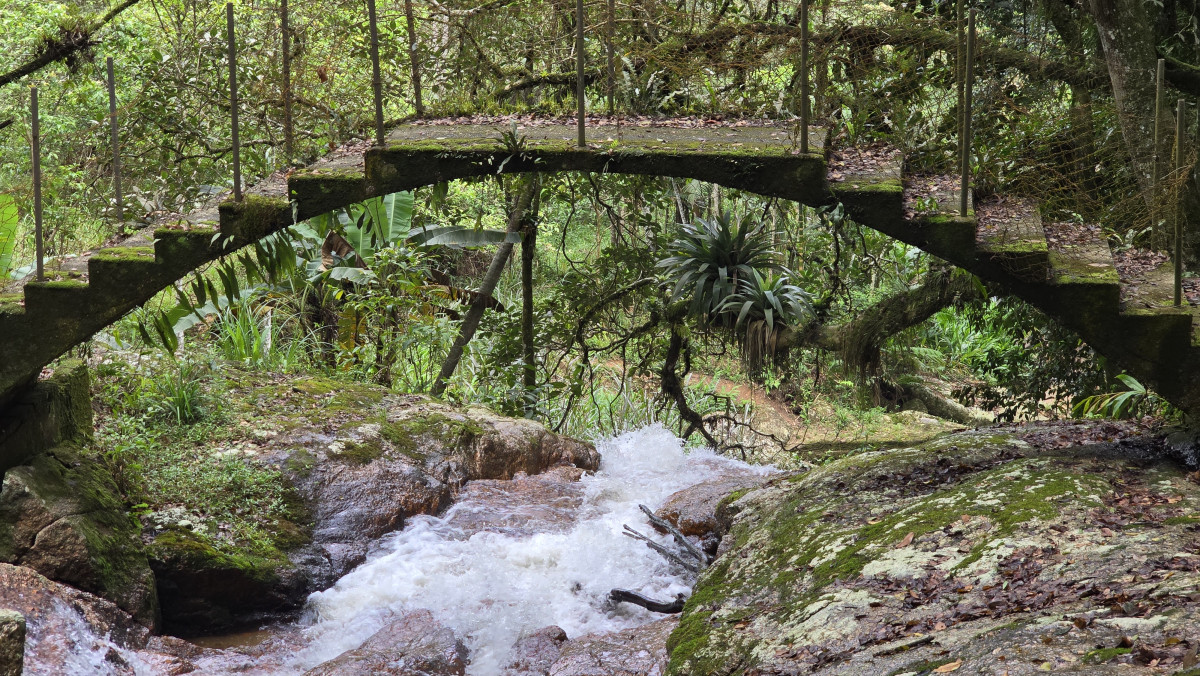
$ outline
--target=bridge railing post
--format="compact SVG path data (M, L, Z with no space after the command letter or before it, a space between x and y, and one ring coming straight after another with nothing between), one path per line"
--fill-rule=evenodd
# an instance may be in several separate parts
M579 148L586 148L585 127L585 84L584 25L585 21L583 0L576 0L576 76L577 82L576 93L578 114L577 123L578 136L577 143Z
M810 110L809 99L810 95L809 86L810 71L809 56L810 41L809 30L809 0L801 0L800 9L801 41L800 78L800 96L801 100L799 109L800 123L799 150L806 155L809 151L809 138Z
M615 114L615 57L614 46L615 24L615 0L607 0L606 35L607 69L607 109L610 116Z
M1182 306L1183 252L1183 208L1182 201L1186 168L1184 154L1184 143L1186 102L1185 98L1181 97L1177 101L1176 123L1175 156L1174 170L1173 175L1175 192L1174 197L1174 247L1173 252L1174 274L1174 306Z
M1160 222L1163 217L1161 188L1162 178L1162 156L1161 147L1164 132L1161 121L1165 102L1165 59L1159 59L1157 64L1154 121L1153 151L1151 173L1151 192L1150 196L1153 246L1161 247L1165 244L1164 239L1163 226Z
M31 135L34 200L36 273L36 280L40 282L45 281L44 266L43 211L42 197L41 147L38 88L34 86L30 89Z
M962 149L961 166L960 207L960 216L966 218L969 211L969 196L972 146L972 112L974 61L974 55L976 40L976 29L977 9L971 9L969 15L964 58L963 85L963 118L961 143Z
M282 47L282 93L284 113L284 140L285 166L291 166L294 152L293 99L291 77L291 46L290 23L288 0L280 0L280 24Z
M241 201L242 197L238 108L237 70L236 57L234 6L230 1L226 6L230 94L231 123L232 131L231 138L233 170L233 195L235 200Z
M112 56L106 58L106 68L109 109L110 132L112 151L112 168L116 218L118 222L124 221L123 210L123 196L121 180L121 160L119 144L119 135L117 105L115 89L114 62Z
M368 0L369 28L370 56L372 63L372 83L375 113L375 141L377 146L383 146L385 141L384 132L383 106L382 97L382 83L379 50L377 21L376 4L375 0Z

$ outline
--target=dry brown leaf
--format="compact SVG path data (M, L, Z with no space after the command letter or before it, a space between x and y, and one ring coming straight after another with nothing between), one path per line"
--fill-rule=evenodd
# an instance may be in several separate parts
M909 532L896 546L896 548L903 548L909 546L912 542L915 536L915 532Z
M967 514L962 514L961 519L962 523L967 523L969 522L971 517Z
M1112 530L1106 527L1102 527L1100 530L1102 535L1105 537L1111 537L1115 534Z
M945 664L934 669L932 673L949 673L955 671L961 667L963 663L961 659L960 659L953 662Z

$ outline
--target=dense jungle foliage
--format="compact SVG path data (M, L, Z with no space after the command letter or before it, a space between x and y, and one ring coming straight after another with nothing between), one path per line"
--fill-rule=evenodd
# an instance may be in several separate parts
M1167 406L1031 306L846 217L839 207L815 209L689 180L605 175L492 176L379 198L302 224L199 272L84 347L100 367L115 458L128 438L191 439L175 426L220 422L224 388L248 370L298 371L443 396L541 420L556 429L587 438L659 419L695 440L777 457L798 439L760 430L751 409L773 406L844 441L864 440L883 414L927 397L976 405L960 415L1020 419L1082 411L1129 415L1171 412ZM80 253L165 214L188 212L230 188L231 156L225 4L203 0L125 0L116 4L7 0L0 27L0 275L17 280L28 274L33 252L28 86L40 88L47 252L53 262ZM1196 4L1187 0L982 0L977 2L980 42L975 83L973 177L977 200L996 193L1037 196L1047 222L1097 223L1116 250L1163 246L1165 222L1147 207L1147 176L1170 155L1165 135L1155 147L1154 123L1173 128L1168 105L1156 120L1152 74L1157 57L1166 58L1170 101L1199 92ZM763 119L794 125L799 109L799 6L768 0L586 2L587 105L594 115L613 113L629 124L650 116L727 123ZM508 129L509 115L569 116L574 106L574 4L533 0L419 2L379 2L385 118L390 125L418 116L482 119ZM812 112L834 148L894 146L912 174L954 174L957 151L956 36L960 1L812 2ZM285 142L278 2L236 2L243 173L252 179L312 162L333 148L373 138L373 111L365 2L340 0L291 3L289 43L295 122L290 158ZM126 213L118 215L113 196L104 59L114 58ZM1179 173L1173 184L1185 214L1195 212L1195 182ZM474 306L483 312L458 361L448 360ZM901 325L870 320L898 302L914 317ZM520 145L515 129L496 143Z

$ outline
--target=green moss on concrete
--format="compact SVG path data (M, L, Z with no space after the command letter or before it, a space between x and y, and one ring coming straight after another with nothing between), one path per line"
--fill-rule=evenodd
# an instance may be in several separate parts
M291 203L283 198L246 194L241 201L227 200L219 205L221 234L234 238L235 245L247 244L293 224L293 212Z
M103 249L92 256L91 260L118 262L125 261L143 261L147 259L153 260L155 256L154 247L110 247L112 248Z

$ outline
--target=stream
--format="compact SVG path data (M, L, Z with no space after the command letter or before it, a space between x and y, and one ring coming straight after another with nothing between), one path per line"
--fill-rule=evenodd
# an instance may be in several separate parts
M690 581L670 568L666 561L643 544L621 534L625 523L647 534L655 534L638 505L656 508L675 491L733 472L770 473L771 468L750 466L703 449L684 451L680 439L658 424L596 443L603 458L600 471L573 481L579 471L564 467L533 477L519 477L511 481L476 481L467 485L456 503L440 516L414 516L403 529L379 540L367 560L328 589L311 595L301 622L251 638L252 647L219 652L196 662L204 673L300 673L356 647L404 611L425 608L463 640L470 652L469 675L488 676L501 673L517 639L547 625L558 625L571 637L635 627L663 617L627 603L614 608L607 601L608 591L617 586L665 600L689 591Z

